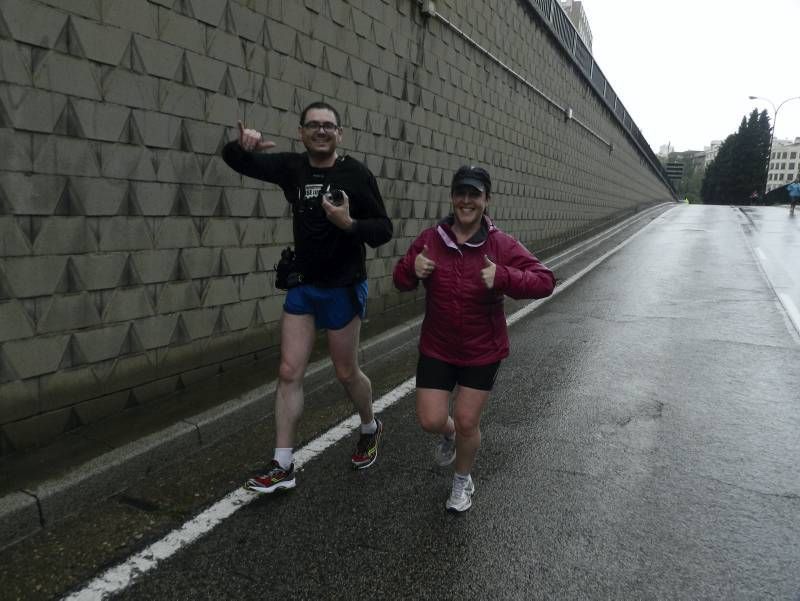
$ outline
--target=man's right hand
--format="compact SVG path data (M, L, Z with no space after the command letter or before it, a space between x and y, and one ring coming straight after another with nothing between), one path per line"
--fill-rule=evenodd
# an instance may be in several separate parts
M246 129L241 121L237 121L239 130L239 144L242 149L249 152L259 152L277 146L274 142L262 140L262 136L259 131L251 129Z

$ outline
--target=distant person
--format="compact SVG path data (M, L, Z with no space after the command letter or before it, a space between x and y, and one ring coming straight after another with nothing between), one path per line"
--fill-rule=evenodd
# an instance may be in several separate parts
M395 286L402 291L414 290L421 281L426 290L426 309L421 331L416 379L416 409L418 420L423 429L442 436L435 450L436 462L443 466L455 462L455 472L450 495L445 504L446 510L462 513L470 508L475 488L471 473L481 441L480 418L494 384L501 360L509 355L509 342L503 304L504 294L514 298L541 298L552 294L555 283L553 273L517 241L497 228L486 213L491 197L491 180L488 172L481 167L465 166L457 170L452 179L450 193L452 213L434 226L423 231L396 265L393 274ZM453 414L449 415L449 398L454 389Z
M795 208L797 204L800 199L800 175L798 175L794 181L787 186L787 191L789 195L790 205L790 216L794 216Z
M354 468L368 468L376 459L384 425L373 414L371 382L358 365L358 349L361 324L366 312L367 280L364 243L376 247L391 240L393 230L374 176L363 164L351 157L337 152L343 133L338 112L328 103L316 102L303 109L297 134L307 150L303 153L263 153L276 145L263 139L261 133L238 123L240 137L223 147L222 156L228 165L241 174L276 184L281 187L292 209L296 258L281 316L280 363L275 404L276 439L273 460L264 474L248 480L244 487L262 494L296 486L293 455L296 427L303 408L303 380L318 328L327 330L328 347L336 375L361 417L360 435L351 459Z

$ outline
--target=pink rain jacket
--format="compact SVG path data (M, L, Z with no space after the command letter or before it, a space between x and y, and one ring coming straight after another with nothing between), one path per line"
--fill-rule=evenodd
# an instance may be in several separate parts
M414 265L416 256L427 246L426 256L437 264L432 274L422 281L426 289L426 311L422 326L419 349L422 354L459 366L477 366L497 362L509 355L509 343L503 303L504 294L515 299L548 297L554 289L555 279L551 271L517 241L494 226L488 217L484 215L481 230L463 245L458 245L451 227L454 219L450 216L435 226L423 231L396 265L393 275L394 284L401 292L415 289L420 281L415 274ZM497 266L493 289L487 289L479 273L485 266L485 255Z

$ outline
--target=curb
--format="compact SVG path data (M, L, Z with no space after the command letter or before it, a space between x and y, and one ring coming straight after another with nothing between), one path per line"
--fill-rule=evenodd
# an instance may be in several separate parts
M188 419L182 420L164 429L100 455L81 465L65 476L47 481L35 487L10 493L0 498L0 550L9 546L68 516L90 508L98 502L119 493L165 464L187 456L230 435L269 415L277 383L273 380ZM417 338L422 321L419 317L362 342L359 351L361 366L382 361L393 351ZM335 373L330 357L309 365L305 379L306 390L311 391L334 380Z

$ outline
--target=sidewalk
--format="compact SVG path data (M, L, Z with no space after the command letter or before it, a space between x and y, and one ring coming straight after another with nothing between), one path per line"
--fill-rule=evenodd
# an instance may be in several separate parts
M166 465L177 461L265 419L271 419L278 357L272 356L258 362L236 367L195 388L188 389L166 401L145 406L103 423L63 437L48 447L27 453L19 453L0 461L0 550L73 514L88 510L99 501L117 494ZM553 269L561 282L565 280L673 205L666 204L644 210L561 252L539 255L541 259ZM360 351L362 366L371 370L391 370L396 353L414 351L422 318L414 317L402 323L393 322L377 319L365 322ZM304 383L309 404L324 402L326 388L336 384L334 370L321 344L317 348ZM507 312L511 313L527 303L507 300Z

